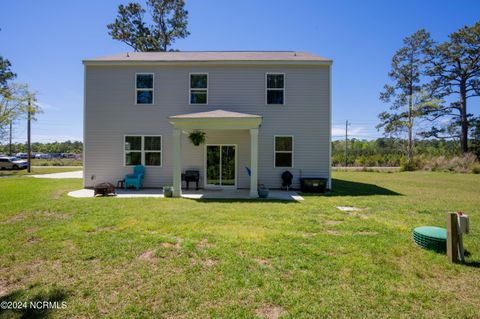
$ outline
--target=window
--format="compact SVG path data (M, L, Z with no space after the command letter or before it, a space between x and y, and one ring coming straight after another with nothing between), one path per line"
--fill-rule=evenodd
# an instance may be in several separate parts
M274 167L293 167L293 136L274 136Z
M273 104L282 105L284 104L285 84L285 74L281 73L266 73L266 104Z
M208 74L190 74L190 91L189 89L190 96L189 98L190 104L208 104Z
M154 94L154 73L136 73L136 94L135 98L136 104L153 104Z
M162 136L125 136L124 150L125 156L125 166L131 166L138 165L142 164L146 166L162 166Z

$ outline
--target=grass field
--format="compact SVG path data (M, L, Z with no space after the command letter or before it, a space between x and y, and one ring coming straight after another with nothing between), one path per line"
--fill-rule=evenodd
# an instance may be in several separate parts
M30 174L26 169L20 170L0 170L0 177L5 176L16 176L31 175L42 174L59 173L64 172L77 171L82 169L82 167L76 168L72 168L52 167L46 168L40 167L42 168L32 168Z
M81 166L83 165L83 161L78 159L32 159L32 166Z
M238 201L211 201L175 199L68 198L66 192L81 188L81 180L52 180L21 178L0 178L0 301L18 301L45 300L66 302L66 308L48 311L22 310L0 310L0 318L39 316L59 318L83 317L136 318L250 318L255 317L316 318L320 317L375 318L389 317L478 318L480 294L480 175L417 172L399 173L337 172L330 196L305 196L304 202ZM465 265L447 264L446 256L420 249L411 240L412 228L422 225L444 226L445 212L462 210L471 216L471 233L465 237L465 246L470 254ZM337 205L363 208L356 212L339 212Z

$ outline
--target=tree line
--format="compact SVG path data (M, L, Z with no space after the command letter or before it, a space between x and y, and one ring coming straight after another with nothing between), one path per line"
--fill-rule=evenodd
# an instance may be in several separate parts
M32 152L35 153L49 154L54 153L68 153L81 154L83 150L83 143L80 141L66 141L64 142L40 143L38 142L32 143ZM23 143L12 143L12 154L23 153L27 152L27 146ZM0 154L9 154L10 145L8 144L0 144Z
M345 166L345 160L348 166L368 167L377 166L388 166L393 167L402 166L407 159L405 151L408 145L408 140L396 138L379 138L375 140L370 140L352 139L347 142L347 157L345 158L345 140L332 141L332 166ZM418 139L414 141L415 143L416 157L429 158L443 157L450 158L457 156L461 153L458 141L441 139ZM477 155L480 159L480 147L476 148Z
M458 141L461 153L474 152L478 147L480 131L480 116L469 112L468 103L472 97L480 96L480 21L471 26L465 26L450 34L447 41L439 43L433 39L428 31L421 29L403 40L403 46L393 56L389 73L390 83L386 84L380 95L380 100L388 104L390 109L379 114L380 123L376 127L383 130L385 136L406 138L406 143L400 143L408 160L412 161L419 145L418 138L435 138Z

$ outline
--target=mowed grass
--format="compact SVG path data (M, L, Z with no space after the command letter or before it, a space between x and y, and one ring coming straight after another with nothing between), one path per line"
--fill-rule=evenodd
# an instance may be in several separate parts
M261 317L310 318L327 317L370 318L393 317L437 317L478 318L480 294L480 175L417 172L395 173L335 172L334 193L327 196L305 196L304 202L240 201L200 201L184 199L129 199L107 198L77 199L68 197L66 192L81 188L81 180L52 180L21 178L0 179L0 301L26 301L35 300L66 301L66 309L37 312L32 310L14 311L0 310L0 317L43 316L56 318L89 317L126 318L246 318ZM446 212L458 210L468 213L471 218L471 233L465 237L465 246L469 253L466 265L447 264L446 256L420 249L412 241L411 232L414 227L424 225L444 226ZM343 212L337 209L338 205L359 207L361 211Z
M47 168L40 167L42 168L32 168L30 173L26 170L28 169L16 170L0 170L0 177L5 176L19 176L28 175L43 174L58 173L65 172L78 171L82 169L82 167L76 168L49 167Z

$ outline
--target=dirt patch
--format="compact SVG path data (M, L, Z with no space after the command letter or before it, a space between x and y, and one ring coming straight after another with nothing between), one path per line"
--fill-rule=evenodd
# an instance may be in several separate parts
M255 314L260 317L270 319L276 319L280 317L281 315L285 313L285 311L282 307L278 306L268 305L266 305L256 310Z
M112 231L116 229L116 227L114 226L100 226L93 230L89 230L86 232L93 234L99 233L101 232Z
M336 208L342 211L348 212L353 211L359 211L362 209L351 206L336 206Z
M57 191L53 192L53 199L59 199L65 191L63 190L55 190Z
M272 269L273 269L273 267L271 263L266 259L262 259L258 258L254 260L260 265L267 268Z
M34 236L30 237L27 241L28 244L34 244L40 241L41 240L37 237Z
M209 243L208 239L204 239L197 243L196 247L199 249L203 249L212 248L216 247L215 244Z
M25 231L26 233L31 234L37 232L39 228L37 227L28 227L30 228L26 228Z
M192 258L190 260L190 264L193 266L200 264L201 265L204 267L209 268L217 264L218 262L217 260L211 259L207 259L199 260Z
M373 236L378 235L378 232L370 231L362 231L358 232L355 232L354 235L370 236Z
M139 260L142 260L150 262L156 262L157 260L156 254L155 250L147 250L139 256L138 257Z
M1 224L10 224L21 221L27 218L26 217L24 214L19 214L14 216L13 216L1 222L0 223Z
M8 283L5 281L1 280L0 283L0 298L5 296L8 295L8 294L10 290Z
M350 212L349 215L351 216L358 217L362 219L368 219L369 217L367 215L356 212Z
M333 230L326 230L326 233L330 235L340 236L342 235L339 231Z
M168 242L164 242L160 244L161 247L166 248L171 248L180 249L181 247L182 239L178 237L175 238L176 242L174 243Z
M216 263L217 265L217 261L212 259L205 259L207 260L203 260L202 264L207 267L211 267L215 265Z
M40 215L47 218L66 219L70 217L70 215L66 213L62 213L46 211L37 211L39 212L34 212L35 215Z
M306 238L308 238L313 237L317 235L316 233L303 233L303 237Z
M337 225L342 223L342 221L332 220L326 220L324 223L327 225Z

